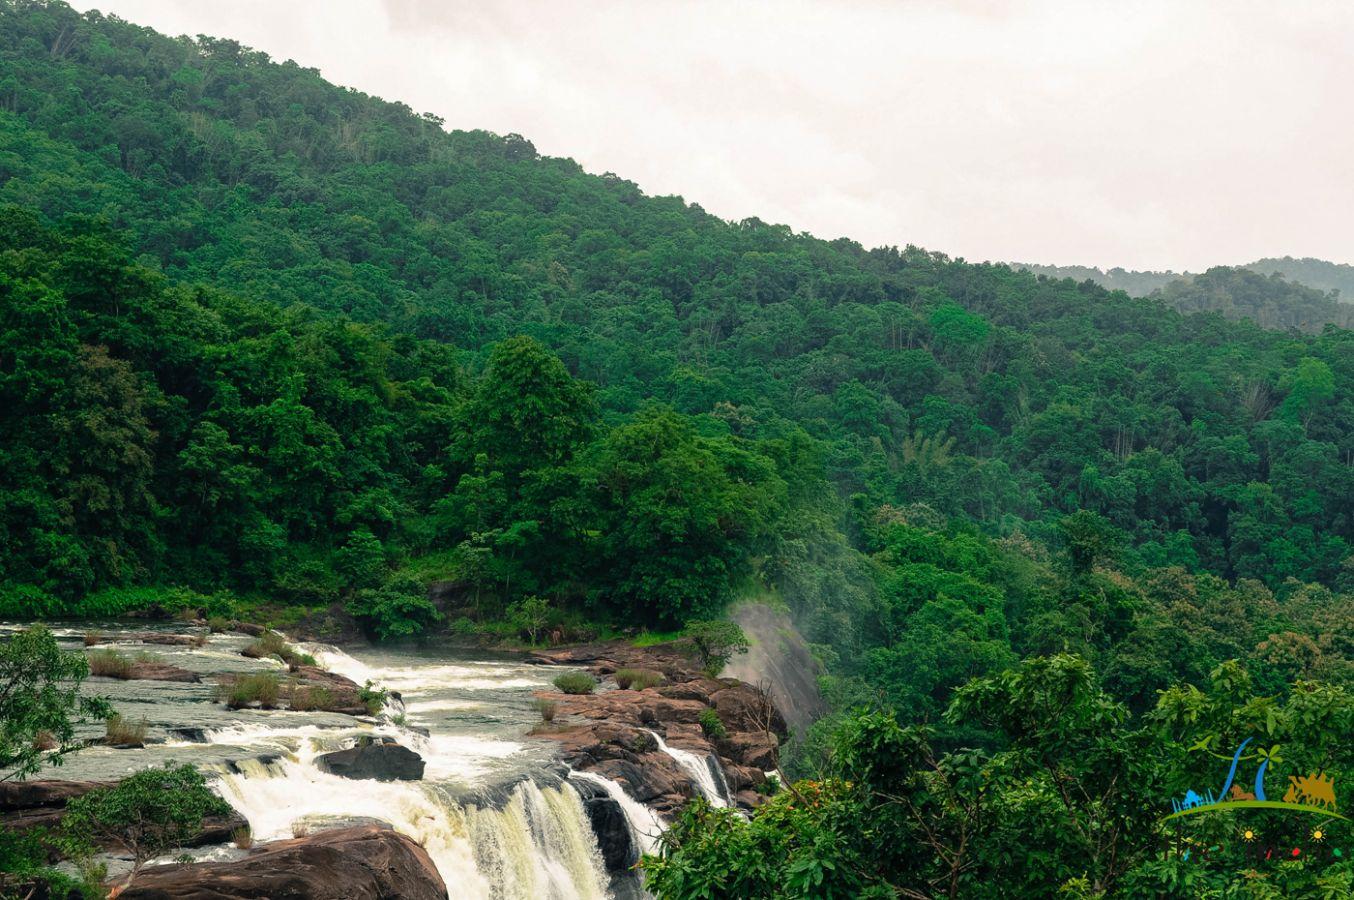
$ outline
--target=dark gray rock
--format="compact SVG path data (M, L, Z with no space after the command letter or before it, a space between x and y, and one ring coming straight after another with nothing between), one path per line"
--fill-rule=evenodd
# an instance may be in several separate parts
M366 779L382 781L413 781L422 779L425 767L425 763L420 755L387 739L361 741L355 746L344 750L323 754L315 759L318 767L335 775L355 779Z
M634 841L624 812L619 803L609 795L600 786L585 780L577 779L570 782L578 792L596 838L606 867L611 872L627 871L639 861L640 852Z

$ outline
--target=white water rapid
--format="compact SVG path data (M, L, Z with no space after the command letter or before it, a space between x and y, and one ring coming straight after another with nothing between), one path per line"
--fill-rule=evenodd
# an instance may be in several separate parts
M304 645L324 666L361 683L369 681L402 694L407 723L428 729L428 735L390 722L338 730L252 724L207 730L207 743L277 749L280 757L238 760L219 775L221 793L250 823L254 840L274 840L337 824L379 820L416 839L426 850L456 897L502 900L597 900L609 896L608 877L578 794L562 780L538 783L531 768L546 768L543 748L533 748L496 722L515 701L530 701L529 688L545 683L528 666L478 661L456 663L359 660L330 646ZM348 745L355 733L388 736L423 756L426 767L423 781L352 780L327 773L315 764L317 755Z
M728 807L730 803L730 795L722 770L707 757L702 757L690 751L668 746L661 736L654 732L650 732L657 742L658 749L671 756L687 774L702 797L712 805L718 807Z

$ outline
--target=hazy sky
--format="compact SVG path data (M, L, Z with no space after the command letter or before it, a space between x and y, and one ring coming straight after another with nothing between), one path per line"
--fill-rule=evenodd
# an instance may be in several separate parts
M96 8L169 33L221 35L319 70L329 79L445 117L449 127L521 133L543 153L573 157L592 172L614 171L653 194L679 194L726 218L758 217L829 238L846 235L869 245L913 243L967 258L1181 269L1290 253L1354 263L1354 0L1240 0L1094 3L1090 0L829 2L610 2L450 0L76 0L80 9Z

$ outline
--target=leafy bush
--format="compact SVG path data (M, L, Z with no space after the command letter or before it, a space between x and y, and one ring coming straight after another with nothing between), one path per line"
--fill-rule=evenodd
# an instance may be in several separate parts
M64 847L73 855L90 856L96 847L109 846L120 848L132 857L133 866L122 887L130 885L147 862L174 847L185 845L200 833L205 817L229 815L231 807L208 788L202 775L192 766L167 766L161 769L148 769L125 778L114 786L94 790L69 802L61 825Z
M317 660L310 654L299 651L280 634L274 631L269 631L252 642L241 651L245 657L258 659L275 658L293 668L301 665L316 666Z
M550 604L548 599L535 596L529 596L508 606L507 615L509 622L520 632L526 634L532 644L536 644L540 631L548 624L550 613Z
M88 654L89 675L128 680L131 676L132 660L115 650L103 650L92 652Z
M713 677L719 674L735 654L746 653L750 645L747 637L737 624L727 621L699 621L688 624L687 637L694 654L700 661L703 669Z
M133 721L119 714L115 713L106 720L106 728L105 743L112 745L143 745L148 731L148 723L144 717L138 721Z
M652 670L642 669L625 668L617 671L613 677L620 688L641 691L662 683L664 679L662 674Z
M595 689L598 683L592 675L581 672L572 672L558 675L553 681L554 685L563 693L575 695L591 694Z
M103 900L107 892L102 890L97 880L79 881L47 865L52 841L50 833L42 827L19 830L0 825L0 897L42 897L89 900Z
M78 749L74 729L83 721L105 719L111 711L105 701L80 696L80 685L88 673L88 663L83 654L61 650L50 630L37 626L10 635L0 646L0 781L26 778L45 764L59 764L63 755ZM45 732L51 740L39 742L38 737ZM53 749L45 749L52 741L58 745Z
M717 713L714 709L706 708L700 713L698 721L705 736L712 739L725 739L728 735L727 730Z
M415 578L397 575L383 586L358 590L345 606L368 634L380 640L419 636L442 618L428 597L426 587Z
M371 715L377 715L385 705L388 693L386 689L377 687L369 680L358 690L358 698L367 708Z

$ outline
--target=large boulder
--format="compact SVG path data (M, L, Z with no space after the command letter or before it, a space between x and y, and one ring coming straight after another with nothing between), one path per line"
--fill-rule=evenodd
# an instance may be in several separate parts
M365 779L383 781L414 781L422 779L426 763L421 756L387 738L374 740L363 739L354 747L320 755L315 759L318 767L333 774L353 779Z
M720 742L721 749L727 756L741 765L767 771L777 767L778 757L778 745L774 737L764 733L745 732L731 734L724 740Z
M379 826L373 825L322 832L307 837L261 845L246 857L234 861L162 866L144 870L129 889L119 896L125 900L397 900L448 900L447 888L426 851L410 838Z
M734 682L712 693L710 699L721 720L730 731L749 732L768 730L783 738L787 733L786 722L769 698L751 685L739 682Z

